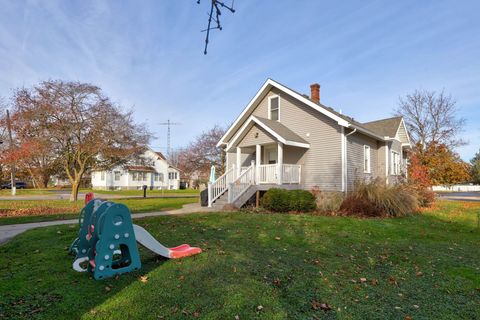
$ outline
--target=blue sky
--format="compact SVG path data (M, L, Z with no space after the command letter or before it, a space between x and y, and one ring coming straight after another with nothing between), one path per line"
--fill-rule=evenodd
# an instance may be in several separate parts
M151 145L165 152L167 128L157 125L169 119L183 124L172 129L172 146L177 147L184 145L200 132L218 124L225 125L232 122L267 78L272 78L300 92L308 93L310 83L321 83L321 100L325 104L338 109L360 121L367 121L390 116L400 97L418 88L448 92L456 98L461 114L468 121L463 136L470 144L457 150L466 161L480 148L480 1L320 1L236 0L236 14L223 13L224 30L212 32L208 56L203 55L204 34L199 31L205 28L209 1L205 0L198 6L195 0L120 1L50 0L37 1L2 0L0 17L0 96L8 96L15 87L31 85L45 79L63 79L90 82L100 86L115 101L128 108L134 108L137 121L145 122L158 138Z

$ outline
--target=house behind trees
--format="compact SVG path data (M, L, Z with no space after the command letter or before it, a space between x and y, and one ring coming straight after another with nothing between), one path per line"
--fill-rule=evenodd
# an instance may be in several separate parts
M115 167L108 170L92 170L91 178L92 188L102 190L116 190L141 189L145 184L149 189L168 190L175 190L180 188L180 171L169 163L163 154L147 148L144 153L127 162L125 165Z

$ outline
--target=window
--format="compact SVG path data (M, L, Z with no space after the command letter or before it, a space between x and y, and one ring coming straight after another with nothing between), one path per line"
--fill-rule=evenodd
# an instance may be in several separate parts
M370 173L371 171L371 161L370 146L366 145L364 145L364 172L366 173Z
M400 157L399 153L395 152L396 151L391 151L391 167L390 171L392 175L399 175L400 173Z
M132 181L137 181L137 172L132 172L131 175Z
M103 170L101 173L101 181L104 181L105 179L105 173Z
M280 100L279 96L271 96L269 99L269 108L268 106L269 112L269 119L279 121L280 119Z
M159 181L159 175L160 174L156 173L154 175L154 181Z
M168 174L169 180L179 179L178 178L178 173L176 172L169 172Z
M115 171L114 174L114 180L116 181L120 181L121 173L120 171Z
M147 172L143 172L142 177L142 181L147 181Z

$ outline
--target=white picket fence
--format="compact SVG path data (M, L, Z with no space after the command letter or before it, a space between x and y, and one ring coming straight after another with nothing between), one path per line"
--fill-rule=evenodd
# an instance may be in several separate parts
M434 191L443 192L476 192L480 191L480 185L453 185L449 186L432 186L432 190Z

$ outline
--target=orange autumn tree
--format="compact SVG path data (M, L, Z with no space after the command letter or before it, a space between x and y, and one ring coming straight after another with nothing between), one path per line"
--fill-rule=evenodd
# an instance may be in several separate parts
M416 153L411 153L409 158L408 175L408 185L414 190L418 197L419 202L422 207L427 207L433 202L435 197L434 193L431 189L432 185L432 181L429 174L429 168L421 162L419 155Z
M428 168L429 177L434 185L448 185L469 182L471 179L470 170L470 166L460 158L458 154L452 151L444 144L431 143L425 150L424 153L418 153L418 156L421 163Z

